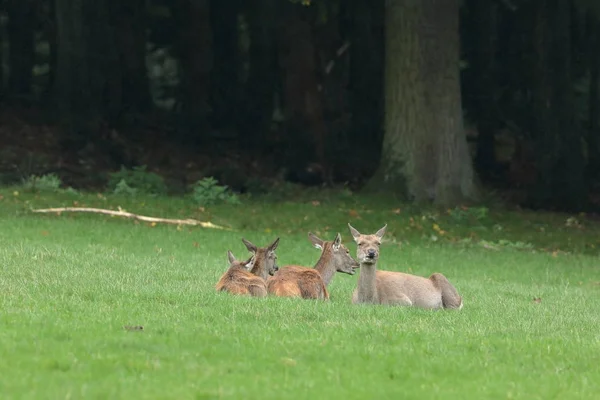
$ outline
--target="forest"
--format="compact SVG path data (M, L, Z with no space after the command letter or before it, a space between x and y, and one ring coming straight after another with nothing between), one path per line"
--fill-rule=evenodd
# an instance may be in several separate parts
M200 178L211 176L239 192L266 191L278 181L304 185L345 186L358 190L392 193L409 200L450 206L476 200L491 191L522 207L571 211L594 210L600 208L600 5L594 0L294 0L5 0L1 2L1 36L0 183L11 184L31 175L55 173L75 188L103 188L111 171L143 166L166 178L172 192L182 191Z

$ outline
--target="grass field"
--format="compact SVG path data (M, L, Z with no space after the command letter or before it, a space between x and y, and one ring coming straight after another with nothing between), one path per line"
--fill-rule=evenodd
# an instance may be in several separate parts
M210 399L215 398L256 399L490 399L593 399L600 393L600 268L597 249L600 244L599 224L583 215L538 214L477 208L446 210L422 209L393 201L329 193L307 193L292 202L245 198L243 206L221 206L203 210L184 199L129 199L91 194L28 194L9 188L0 190L0 388L2 399L121 399ZM358 277L338 274L330 286L330 303L273 298L253 299L215 293L214 284L227 267L226 250L231 249L238 258L247 255L241 236L261 246L281 236L278 254L280 266L290 263L313 265L320 254L305 237L309 229L330 240L338 230L353 253L347 221L365 234L389 223L379 268L428 275L436 270L445 273L463 296L465 305L462 311L439 311L352 305L349 300ZM74 214L50 215L31 214L30 208L70 205L96 206L166 217L192 217L227 226L231 231L147 224L97 215ZM143 331L127 331L125 325L143 325Z

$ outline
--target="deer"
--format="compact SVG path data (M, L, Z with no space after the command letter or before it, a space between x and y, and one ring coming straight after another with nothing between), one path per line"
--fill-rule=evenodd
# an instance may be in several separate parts
M273 276L267 279L267 290L269 294L281 297L299 297L305 299L314 299L329 300L329 295L327 287L337 272L354 275L355 269L359 267L359 263L351 256L349 250L341 243L342 237L338 232L333 241L324 241L309 231L308 236L315 248L322 250L321 255L314 268L295 265L290 265L283 267Z
M454 287L442 273L434 273L428 278L400 272L377 270L377 263L379 258L381 241L387 228L387 224L374 234L363 235L349 224L348 225L352 236L357 245L357 258L360 264L360 272L357 287L353 293L352 302L356 304L377 304L401 306L410 306L429 309L462 309L463 305L462 298Z
M276 238L275 241L266 247L260 248L244 238L242 238L242 241L250 253L252 253L253 264L250 269L251 273L262 278L266 282L267 278L275 274L279 269L276 262L277 258L275 251L279 243L280 238Z
M256 297L267 297L266 281L263 278L251 273L250 270L254 267L255 261L254 255L249 259L245 261L238 261L229 249L227 255L230 265L227 271L220 278L215 287L217 291L224 291L236 295L248 295Z

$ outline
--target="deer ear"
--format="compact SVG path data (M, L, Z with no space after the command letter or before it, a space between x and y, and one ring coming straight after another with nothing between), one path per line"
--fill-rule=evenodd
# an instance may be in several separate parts
M381 239L384 235L386 230L387 224L379 230L377 231L375 235Z
M309 232L308 235L310 241L311 241L315 248L323 250L323 241L311 232Z
M275 251L278 246L280 238L277 238L268 248L268 250L272 252Z
M359 232L348 223L348 226L351 234L354 240L356 241L359 236L360 236L360 232Z
M242 238L242 241L248 250L249 251L253 253L256 253L257 249L257 246L253 244L249 241L244 238Z
M342 239L340 233L337 233L337 234L334 240L333 245L334 249L338 250L341 244Z
M227 252L228 262L229 260L230 264L232 264L236 261L235 257L231 251L229 249Z
M245 268L249 271L251 271L255 264L255 256L252 256L251 258L247 260L245 264Z

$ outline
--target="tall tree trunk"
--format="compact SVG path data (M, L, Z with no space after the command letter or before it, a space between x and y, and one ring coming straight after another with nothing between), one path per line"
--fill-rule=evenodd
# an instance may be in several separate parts
M573 77L571 42L571 15L572 9L570 0L551 0L553 14L551 20L553 25L554 43L552 54L552 70L554 74L554 106L552 115L557 119L555 125L558 129L558 139L561 151L554 175L556 178L553 187L553 192L558 197L560 208L567 210L580 211L587 204L587 197L585 183L585 164L582 143L582 128L576 116L575 101L573 86Z
M268 141L274 106L274 95L278 74L276 36L275 24L277 13L277 0L256 0L250 1L246 10L248 16L250 41L249 56L249 71L242 114L242 120L243 140L255 149L265 149L265 142Z
M55 81L57 66L57 37L55 0L46 0L46 4L43 23L42 21L44 35L48 43L49 50L48 67L49 67L48 74L48 78L46 82L46 86L42 95L45 101L52 101L52 97Z
M417 201L432 199L439 204L450 205L475 196L472 167L463 126L459 79L458 0L427 0L416 2L410 0L394 1L388 0L386 4L385 119L385 132L382 156L378 170L370 183L369 187L405 194Z
M236 123L239 86L238 72L239 68L238 55L238 24L239 0L210 0L210 13L212 36L213 65L211 71L211 92L210 101L212 108L212 120L215 127L230 127ZM262 8L259 12L266 12Z
M324 120L322 92L319 90L318 65L315 55L314 38L311 25L312 17L309 10L290 3L284 5L284 17L281 21L282 27L282 45L280 55L285 77L284 84L286 119L286 127L288 142L287 156L291 163L301 168L311 161L317 161L321 165L323 173L323 179L327 179L328 165L325 152L325 145L327 138L327 128Z
M473 16L472 21L474 28L470 33L474 44L471 58L472 68L475 75L473 89L474 99L473 103L474 112L477 122L478 135L477 140L477 150L475 160L479 173L488 177L496 168L495 151L495 135L497 127L496 102L496 87L494 77L497 29L497 3L492 0L472 0L466 5Z
M599 95L600 73L600 21L594 15L589 15L590 39L590 44L588 50L590 61L589 103L588 110L588 132L587 136L588 154L588 177L592 180L598 180L600 172L600 99Z
M32 89L32 78L35 52L34 51L34 31L36 22L35 13L35 4L33 0L8 0L8 22L9 56L9 91L11 95L16 98L30 96Z
M357 0L349 3L350 11L349 34L351 46L349 50L350 54L350 111L352 116L351 135L354 142L363 140L365 132L369 132L369 140L360 147L355 149L354 156L355 162L362 160L360 169L367 169L372 175L377 168L372 159L361 160L361 156L366 151L376 157L380 155L383 136L382 122L383 114L383 103L384 23L384 0Z
M180 34L176 44L176 51L180 64L180 79L179 83L180 97L182 104L182 112L186 125L184 131L186 141L201 141L205 136L209 127L208 120L210 109L210 73L213 65L212 44L212 35L210 27L210 11L209 0L178 0L173 8L176 20L180 26L179 30Z
M586 201L584 179L584 163L581 140L581 130L575 117L574 100L571 75L570 24L570 9L568 0L539 0L536 7L534 41L535 45L534 88L534 132L538 149L537 168L539 173L537 185L533 189L532 198L536 206L553 206L566 210L580 210Z
M101 127L120 106L120 79L114 34L110 25L108 5L107 1L63 0L56 0L57 36L58 49L57 56L57 69L55 85L55 93L57 102L70 136L66 144L75 149L80 148L88 141L94 141Z
M120 39L116 42L121 65L122 77L122 99L124 111L137 112L147 111L151 106L151 102L147 69L146 64L146 0L112 0L112 13L117 37Z

